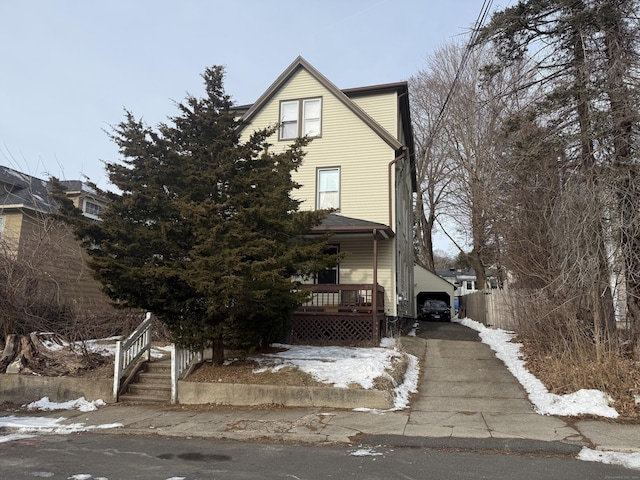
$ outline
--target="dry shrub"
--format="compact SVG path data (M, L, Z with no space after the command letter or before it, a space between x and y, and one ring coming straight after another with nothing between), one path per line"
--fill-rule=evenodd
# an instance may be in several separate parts
M242 359L223 365L218 365L208 362L203 363L191 374L186 378L189 382L212 383L251 384L289 386L322 386L327 387L331 385L316 381L311 375L302 371L298 368L290 366L276 371L266 370L260 373L256 373L254 369L259 368L259 364L254 360L246 359Z
M405 374L409 364L409 360L407 354L404 352L400 352L400 354L392 358L390 367L385 370L385 375L377 377L373 380L373 387L377 390L384 390L388 391L392 390L397 386L403 383Z
M519 319L516 329L519 341L523 343L523 350L528 368L552 393L561 394L571 393L581 389L595 389L603 391L615 399L614 407L623 417L640 418L640 405L636 405L635 396L640 394L640 362L634 361L619 339L613 338L599 343L594 340L593 326L588 322L588 318L571 301L559 306L544 296L531 294L526 296L521 296L513 303L514 317Z
M552 354L542 355L525 342L523 349L528 369L543 382L550 392L560 395L574 392L581 389L595 389L603 391L616 400L614 406L621 416L632 418L640 418L640 405L635 404L635 395L640 394L640 363L628 358L613 354L609 354L598 360L593 356L592 352L583 350L568 352L563 356L557 356Z

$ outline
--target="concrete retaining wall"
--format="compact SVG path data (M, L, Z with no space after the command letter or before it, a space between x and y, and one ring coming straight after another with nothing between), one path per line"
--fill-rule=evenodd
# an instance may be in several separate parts
M376 390L366 390L323 387L305 387L211 383L179 381L179 404L210 404L238 406L274 405L290 407L310 407L343 408L349 409L358 408L387 409L393 407L393 398L389 392Z
M54 402L63 402L84 397L88 402L100 399L108 403L113 403L113 379L102 379L75 378L63 377L51 377L20 375L0 374L0 402L9 402L19 404L29 403L47 397Z
M187 405L207 404L237 406L273 405L291 407L316 407L352 409L357 408L388 409L393 407L393 396L387 391L321 387L304 387L191 382L179 381L179 403ZM89 401L101 399L107 403L113 403L112 393L113 383L111 379L97 379L0 374L0 402L8 402L18 404L25 404L47 397L53 402L65 402L83 397Z

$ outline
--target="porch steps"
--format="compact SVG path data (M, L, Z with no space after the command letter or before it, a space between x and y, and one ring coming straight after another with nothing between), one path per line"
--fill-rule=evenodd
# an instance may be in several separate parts
M131 383L129 383L125 392L119 395L119 402L134 403L170 403L171 399L171 361L169 357L164 359L145 362L135 376Z

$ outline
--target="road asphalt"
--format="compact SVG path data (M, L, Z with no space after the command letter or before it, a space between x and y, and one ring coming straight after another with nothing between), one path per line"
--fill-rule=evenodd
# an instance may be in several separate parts
M147 435L324 444L381 445L547 454L575 455L584 447L605 451L640 452L640 424L589 418L568 418L536 414L522 387L486 344L481 343L472 331L460 325L447 324L448 333L437 327L416 337L403 335L401 341L405 349L422 360L419 393L415 395L409 408L399 411L360 411L320 408L238 407L125 404L106 405L91 412L70 411L31 412L27 415L63 418L61 425L81 424L90 431L112 434ZM115 428L99 428L114 423L123 424Z

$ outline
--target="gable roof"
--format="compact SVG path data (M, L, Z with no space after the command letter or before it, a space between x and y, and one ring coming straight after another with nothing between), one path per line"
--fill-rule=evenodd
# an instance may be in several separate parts
M349 96L338 88L323 75L306 61L303 57L298 56L294 61L275 81L262 95L254 104L250 106L242 118L243 122L249 122L294 74L301 69L305 70L316 80L328 90L351 111L367 125L383 140L392 148L397 151L402 149L405 146L349 98ZM363 91L366 89L354 89L351 91L358 92Z

